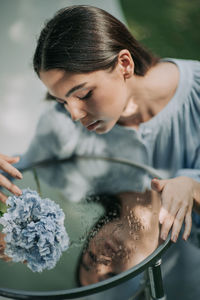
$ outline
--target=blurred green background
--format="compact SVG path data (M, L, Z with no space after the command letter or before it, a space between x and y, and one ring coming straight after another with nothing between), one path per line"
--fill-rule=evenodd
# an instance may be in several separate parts
M200 0L125 0L120 0L121 5L130 30L136 39L140 41L145 46L154 53L161 57L187 58L190 59L200 59Z

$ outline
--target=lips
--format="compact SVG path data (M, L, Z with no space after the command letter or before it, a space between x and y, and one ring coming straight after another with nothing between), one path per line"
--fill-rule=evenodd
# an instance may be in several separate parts
M98 126L100 124L100 120L96 121L95 121L89 124L90 125L85 125L86 128L90 131L95 130Z

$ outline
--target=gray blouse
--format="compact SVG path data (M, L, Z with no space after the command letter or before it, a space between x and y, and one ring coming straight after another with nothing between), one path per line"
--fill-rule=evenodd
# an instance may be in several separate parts
M125 159L157 169L163 177L168 178L182 175L191 177L200 182L200 62L197 61L167 58L162 60L174 63L178 66L180 74L178 86L174 95L165 107L158 114L148 121L140 124L138 130L116 124L111 131L103 135L99 135L94 132L90 132L78 122L76 123L72 121L69 115L61 104L51 103L50 108L42 114L39 120L34 138L31 143L20 164L21 166L29 164L53 157L60 158L69 157L73 154L82 155L96 155L114 157Z

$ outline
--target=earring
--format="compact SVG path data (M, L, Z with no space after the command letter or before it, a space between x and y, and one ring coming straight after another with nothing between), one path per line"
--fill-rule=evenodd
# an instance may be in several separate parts
M128 79L130 77L130 73L129 72L125 72L123 73L124 79Z
M131 74L131 70L130 66L127 66L126 69L123 74L125 79L126 79L130 78Z

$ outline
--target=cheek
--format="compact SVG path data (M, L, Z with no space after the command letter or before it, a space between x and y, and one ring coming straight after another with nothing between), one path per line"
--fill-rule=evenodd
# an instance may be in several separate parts
M98 100L95 103L94 109L97 111L101 112L106 115L115 115L116 113L117 112L121 110L121 108L123 101L123 93L119 93L115 91L110 91L106 93L102 93L102 97L101 95Z
M107 116L108 117L115 118L120 116L123 110L125 102L126 102L126 92L125 87L121 85L117 86L117 84L113 85L113 83L111 86L103 88L103 87L100 88L88 102L86 102L86 110L90 113L103 118Z

